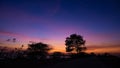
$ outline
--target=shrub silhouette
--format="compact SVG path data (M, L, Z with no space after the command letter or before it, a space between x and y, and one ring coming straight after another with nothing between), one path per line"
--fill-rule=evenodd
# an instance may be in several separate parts
M38 58L36 59L41 58L47 58L45 57L49 54L48 53L52 48L48 46L50 45L46 44L45 44L41 42L37 43L33 43L28 45L28 50L27 48L28 52L28 56L32 58Z
M59 52L54 52L52 55L53 59L61 59L63 55L63 53Z

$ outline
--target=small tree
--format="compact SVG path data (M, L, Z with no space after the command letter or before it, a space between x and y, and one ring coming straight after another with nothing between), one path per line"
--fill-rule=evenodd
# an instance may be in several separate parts
M85 41L81 35L73 34L71 34L69 38L68 36L65 41L66 48L66 52L70 52L74 50L78 53L80 53L82 51L86 50L85 43Z
M55 59L61 59L61 58L64 54L61 52L53 52L52 56L54 60Z
M30 52L28 53L30 57L31 56L35 58L36 57L38 57L45 58L48 53L52 48L48 46L50 45L46 44L45 44L41 42L37 43L33 43L28 45L28 49L26 49Z

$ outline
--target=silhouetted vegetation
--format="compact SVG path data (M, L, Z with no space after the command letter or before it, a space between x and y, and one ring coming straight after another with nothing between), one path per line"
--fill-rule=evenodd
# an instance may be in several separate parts
M66 52L70 52L74 50L78 53L80 53L82 51L86 50L85 43L85 41L81 35L73 34L71 34L69 38L68 36L65 41L66 48Z
M28 56L32 57L30 58L35 58L39 59L40 58L45 59L48 54L48 50L49 51L53 48L50 48L48 44L46 44L39 42L41 43L33 43L28 45L28 49L27 50L28 52Z
M25 46L23 45L22 44L20 48L11 49L7 47L0 46L0 66L3 66L3 68L13 67L16 68L21 67L19 68L24 68L25 66L31 68L37 68L35 67L42 68L56 68L56 67L53 66L57 66L57 68L58 68L62 68L58 64L65 65L70 68L77 68L74 66L78 65L78 67L87 68L86 67L89 68L87 66L85 67L83 65L80 65L76 63L79 62L82 64L84 63L86 65L86 63L90 63L95 64L99 62L101 62L106 65L105 68L107 67L110 68L118 68L116 67L120 68L120 58L112 55L108 53L100 54L96 54L93 52L92 52L89 54L84 52L84 50L86 50L85 44L85 40L83 40L83 37L79 35L75 34L71 34L73 35L70 35L70 37L67 37L65 43L66 41L66 51L69 53L56 52L50 53L49 51L53 48L49 45L41 42L38 43L34 42L30 42L32 43L28 44L28 48L25 50L21 49ZM72 52L70 51L75 51L78 53ZM8 41L10 41L9 38ZM71 66L72 64L73 66L73 67ZM67 67L62 67L65 68ZM95 66L94 68L96 68ZM15 39L14 40L15 42Z
M52 54L52 58L55 59L59 59L63 58L64 54L60 52L53 52Z

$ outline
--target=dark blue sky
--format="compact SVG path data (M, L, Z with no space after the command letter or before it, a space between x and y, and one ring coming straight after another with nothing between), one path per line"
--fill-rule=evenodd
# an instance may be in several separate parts
M120 1L118 0L0 0L0 35L1 39L0 40L1 42L5 39L9 38L14 37L18 38L19 40L25 43L26 43L30 40L36 41L40 41L48 43L56 47L63 47L64 49L64 43L65 37L66 37L73 33L81 34L87 40L87 44L88 46L95 45L97 46L102 44L113 45L120 44L119 42L120 40L120 15Z

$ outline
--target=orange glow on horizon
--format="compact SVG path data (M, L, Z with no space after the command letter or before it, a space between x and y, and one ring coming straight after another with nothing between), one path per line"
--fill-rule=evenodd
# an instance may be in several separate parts
M114 45L110 44L112 45L108 44L106 44L100 45L102 44L91 45L93 44L89 42L88 41L86 45L87 49L85 52L90 53L90 52L99 53L106 53L104 52L111 53L120 53L119 51L120 49L120 45L118 44L119 45ZM41 42L46 43L47 41L47 44L51 46L52 48L53 46L53 50L49 51L52 52L56 52L57 51L66 53L65 47L65 43L63 39L62 39L58 41L51 39L53 40L48 39L50 40L44 40L42 41L41 39ZM14 43L12 42L0 41L4 43L5 44L0 44L0 46L7 46L13 48L19 48L23 45L24 45L23 49L27 49L27 44L28 46L29 41L23 41L17 40L19 41ZM37 40L38 42L38 39L32 38L32 40ZM21 40L24 39L23 37Z

